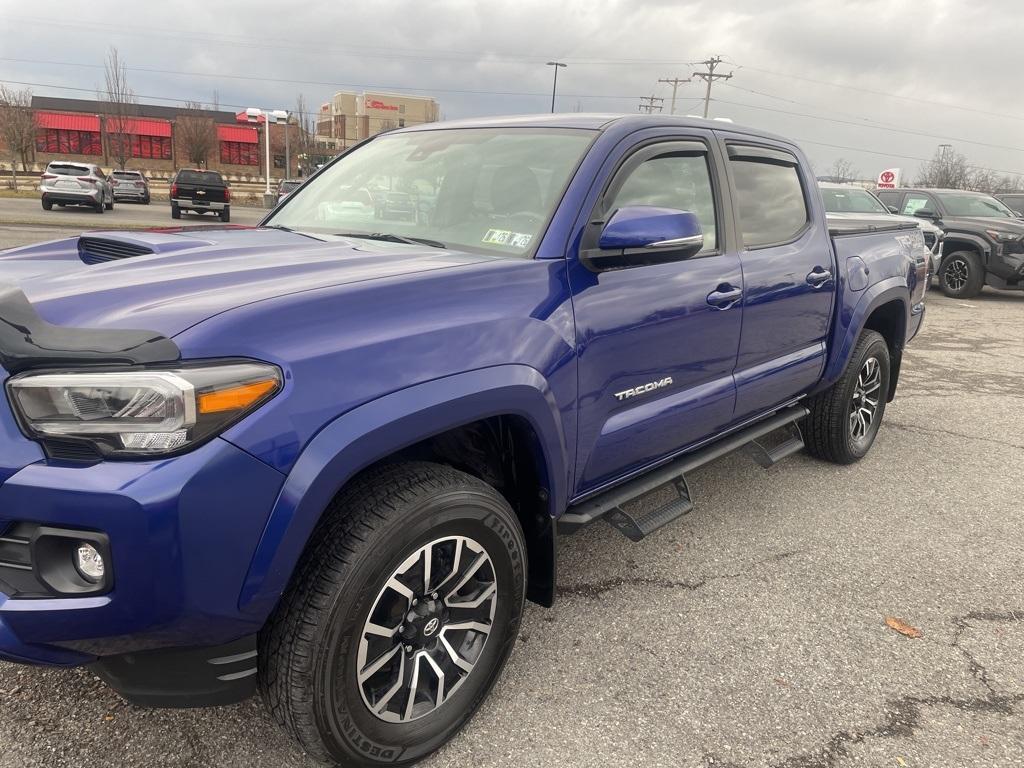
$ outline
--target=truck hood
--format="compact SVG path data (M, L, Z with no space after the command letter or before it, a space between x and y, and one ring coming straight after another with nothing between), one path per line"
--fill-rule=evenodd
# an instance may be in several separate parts
M19 285L43 319L58 326L147 329L171 337L213 315L249 303L302 291L489 261L491 257L428 247L344 238L319 239L277 229L230 227L199 227L130 232L89 232L83 236L0 252L0 282Z
M1024 220L1013 218L987 217L946 217L942 220L948 227L955 228L959 225L980 230L998 230L1017 233L1024 236Z

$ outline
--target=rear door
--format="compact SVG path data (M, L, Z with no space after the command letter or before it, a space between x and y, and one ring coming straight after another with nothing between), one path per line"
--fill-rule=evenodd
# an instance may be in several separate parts
M817 384L823 369L836 285L833 252L815 182L788 146L728 135L724 142L732 188L735 225L741 239L741 260L744 286L743 323L736 367L736 420L748 419L792 399Z
M579 380L579 431L576 491L583 494L714 434L731 422L734 405L733 371L741 327L742 276L738 254L729 247L727 230L728 213L723 200L722 159L711 132L694 130L644 141L633 139L612 153L599 180L603 190L590 215L570 278L576 324ZM604 223L615 210L636 204L689 210L698 215L705 237L705 248L695 256L647 262L638 261L625 268L597 272L586 266L586 254L595 247Z

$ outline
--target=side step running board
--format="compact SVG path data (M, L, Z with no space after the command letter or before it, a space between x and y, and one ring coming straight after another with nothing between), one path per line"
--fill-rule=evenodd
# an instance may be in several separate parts
M558 530L563 533L571 533L603 517L632 540L638 541L664 525L690 512L693 508L692 498L685 477L686 473L751 444L758 463L767 467L803 448L803 441L796 423L809 413L804 406L793 406L704 447L681 456L663 466L570 507L558 520ZM677 498L660 507L635 517L624 511L623 505L669 483L675 486ZM766 448L757 440L780 428L788 428L790 438L771 449Z

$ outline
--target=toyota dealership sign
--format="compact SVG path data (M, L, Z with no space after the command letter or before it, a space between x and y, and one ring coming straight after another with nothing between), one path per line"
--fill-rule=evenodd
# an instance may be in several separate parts
M897 168L883 170L878 176L877 181L877 187L881 189L894 189L899 187L900 181L901 169Z

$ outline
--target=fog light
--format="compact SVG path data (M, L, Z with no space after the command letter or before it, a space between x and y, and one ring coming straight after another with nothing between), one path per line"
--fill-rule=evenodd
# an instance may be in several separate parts
M105 573L105 565L102 556L95 546L87 542L80 542L76 550L76 557L75 562L76 568L82 577L91 583L96 584L103 580Z

